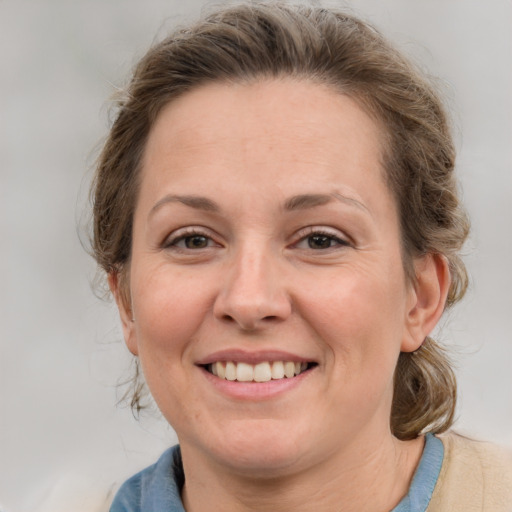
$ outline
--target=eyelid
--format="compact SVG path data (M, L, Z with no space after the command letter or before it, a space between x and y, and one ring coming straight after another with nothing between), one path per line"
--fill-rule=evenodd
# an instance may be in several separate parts
M187 250L187 249L178 247L177 244L179 241L183 240L188 237L198 236L202 236L208 239L218 246L220 245L216 238L215 234L210 230L202 226L187 226L175 230L166 237L163 242L162 245L163 248L173 248L183 250Z
M296 246L310 236L315 235L321 235L329 237L337 241L340 246L352 246L353 242L351 238L347 235L338 229L324 226L309 226L302 229L297 232L294 237L296 241L292 245Z

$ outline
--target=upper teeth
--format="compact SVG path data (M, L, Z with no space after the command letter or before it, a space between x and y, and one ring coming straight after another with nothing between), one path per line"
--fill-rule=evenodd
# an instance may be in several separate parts
M212 373L220 378L231 381L252 382L250 381L261 382L266 382L274 379L291 378L307 369L307 363L287 361L262 362L254 365L241 362L236 363L228 360L228 362L215 362L208 366Z

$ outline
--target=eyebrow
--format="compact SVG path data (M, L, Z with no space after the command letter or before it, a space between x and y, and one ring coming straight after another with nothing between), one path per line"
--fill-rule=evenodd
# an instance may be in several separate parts
M335 192L330 194L304 194L291 197L285 202L284 207L285 210L290 211L302 210L324 205L336 200L349 205L354 206L369 213L370 213L369 209L361 202L353 198Z
M335 192L330 194L304 194L293 196L285 201L284 206L284 211L293 211L309 209L327 204L335 200L353 206L370 213L367 207L359 201L353 198ZM215 213L220 212L221 209L218 204L206 197L191 195L166 195L153 206L150 211L149 216L151 216L164 205L176 202L180 203L192 208Z
M220 212L220 207L215 202L205 197L190 195L167 195L159 200L150 210L149 216L153 215L156 211L166 204L177 202L195 209L211 212Z

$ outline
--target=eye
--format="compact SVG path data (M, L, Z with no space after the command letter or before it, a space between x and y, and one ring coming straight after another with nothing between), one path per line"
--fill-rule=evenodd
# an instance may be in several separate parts
M307 237L308 246L312 249L325 249L331 247L339 242L332 237L322 234L315 234Z
M332 233L328 231L318 230L313 228L304 236L303 236L295 246L300 249L324 250L339 247L344 247L350 245L348 241L344 239L338 234Z
M166 239L164 246L167 248L174 248L184 250L197 250L204 249L218 245L210 236L200 231L192 229L186 229L184 230L179 230Z
M210 240L206 237L202 235L193 235L184 237L177 242L172 245L179 245L181 244L188 249L200 249L208 247Z

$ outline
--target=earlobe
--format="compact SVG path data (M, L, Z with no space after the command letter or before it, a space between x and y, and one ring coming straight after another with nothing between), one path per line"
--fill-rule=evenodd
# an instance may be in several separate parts
M117 305L120 317L125 343L132 354L138 355L138 349L136 340L135 327L132 308L130 302L129 294L125 288L125 284L121 281L119 272L113 271L108 274L108 283Z
M433 329L439 320L444 310L451 280L447 259L443 255L430 253L415 260L414 264L416 279L412 285L411 296L411 301L406 312L406 327L401 349L402 352L412 352L418 349Z

